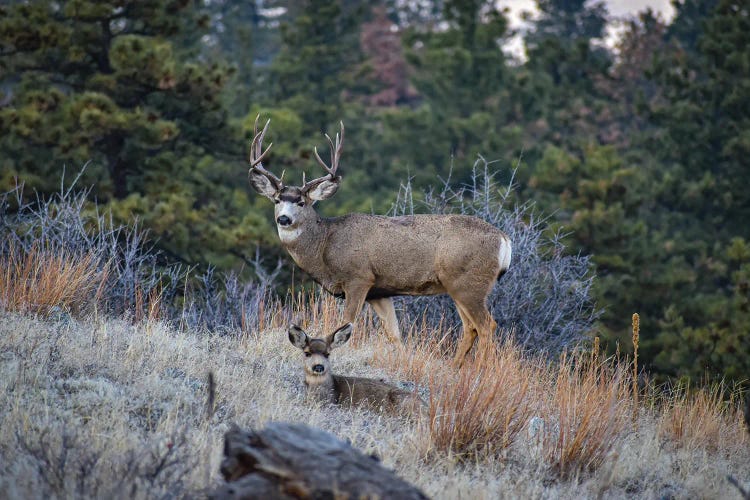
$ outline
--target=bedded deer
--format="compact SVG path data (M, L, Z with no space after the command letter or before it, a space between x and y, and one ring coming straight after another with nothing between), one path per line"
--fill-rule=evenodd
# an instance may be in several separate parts
M254 189L275 203L275 219L280 240L297 265L308 274L329 293L345 299L344 321L352 323L367 300L381 320L387 334L392 341L400 341L400 331L391 297L402 295L428 295L448 293L455 303L463 325L463 333L454 358L455 366L460 367L478 335L480 343L489 345L497 325L487 308L486 301L495 283L508 269L512 253L510 240L502 231L476 217L452 214L387 217L378 215L350 214L339 217L321 218L314 208L314 203L332 197L340 186L341 176L337 175L344 137L344 125L334 141L326 134L331 150L331 167L321 159L315 147L314 156L327 174L308 182L303 178L303 186L288 186L261 164L271 145L264 151L262 145L270 120L259 133L256 120L255 135L251 145L249 179Z
M332 373L329 358L331 351L345 344L351 336L352 324L347 323L326 337L320 338L309 337L299 326L289 325L288 336L291 343L303 351L303 361L305 381L308 396L317 401L338 404L345 406L368 406L389 411L404 413L418 412L425 408L425 402L414 393L403 390L375 379L337 375Z

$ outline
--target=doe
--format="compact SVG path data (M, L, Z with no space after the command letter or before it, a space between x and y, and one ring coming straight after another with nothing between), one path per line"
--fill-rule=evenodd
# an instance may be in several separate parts
M309 397L320 402L339 404L345 406L369 406L395 412L406 413L419 412L426 404L415 394L374 379L332 374L329 357L331 350L340 347L350 339L353 324L348 323L324 338L312 338L297 325L292 325L287 329L290 342L304 353L303 363L306 389Z

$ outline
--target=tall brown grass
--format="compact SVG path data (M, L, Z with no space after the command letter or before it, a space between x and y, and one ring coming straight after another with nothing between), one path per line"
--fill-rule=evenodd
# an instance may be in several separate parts
M428 384L430 380L438 376L444 377L455 370L449 359L452 349L452 344L448 335L432 331L427 325L421 325L421 328L415 327L409 330L405 336L401 345L391 343L382 335L377 335L373 340L375 347L373 355L373 363L384 368L402 378L417 383Z
M106 266L101 266L94 254L75 255L62 251L53 252L35 245L28 251L23 251L11 244L8 254L0 256L0 307L9 311L47 314L56 307L66 311L77 313L97 301L106 280Z
M516 441L533 412L531 393L531 383L535 379L533 366L523 363L518 347L508 341L498 347L492 346L467 363L457 374L432 378L430 382L430 396L427 427L430 449L450 454L460 459L481 458L488 455L496 455Z
M286 305L280 302L270 305L273 309L268 311L271 318L268 325L271 328L286 328L290 323L294 323L312 331L314 335L320 336L325 335L334 331L343 324L343 302L327 293L318 293L303 291L290 296ZM354 321L354 334L348 345L356 348L376 332L372 310L367 306Z
M692 389L686 385L679 386L672 390L669 395L661 398L658 430L660 437L675 445L691 451L701 449L713 452L723 449L742 447L750 445L750 439L744 429L742 412L737 394L728 392L721 384L716 384L698 389Z
M632 395L630 391L631 383L628 363L623 363L614 358L601 361L585 353L573 354L564 354L557 365L557 372L551 384L552 393L547 414L551 419L543 436L544 453L549 463L562 477L571 477L581 473L595 471L613 451L620 446L619 440L629 428L630 422Z

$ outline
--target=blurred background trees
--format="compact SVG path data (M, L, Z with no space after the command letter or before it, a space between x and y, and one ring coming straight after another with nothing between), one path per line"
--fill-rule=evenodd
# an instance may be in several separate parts
M59 190L62 170L68 183L86 162L80 186L93 185L90 196L119 222L138 220L167 258L201 268L211 266L248 273L257 247L271 258L281 254L271 221L271 206L248 190L245 159L255 116L271 117L269 168L299 183L303 171L316 176L311 147L325 147L322 132L335 133L341 119L348 130L341 170L345 180L337 197L320 206L325 215L355 211L386 213L407 179L420 191L450 176L454 184L471 182L478 153L490 162L498 186L507 185L517 164L515 200L531 203L551 220L550 231L563 231L568 254L591 255L594 294L603 312L592 335L601 335L610 350L627 348L631 313L641 313L642 358L657 377L727 378L745 382L750 372L750 224L750 197L743 181L750 173L750 19L747 3L727 0L676 0L671 21L647 10L624 22L617 40L605 43L609 15L605 2L540 0L521 31L525 56L508 53L506 46L515 34L506 12L487 0L442 0L414 2L344 0L244 1L234 0L32 1L0 5L0 184L7 191L19 180L44 197Z

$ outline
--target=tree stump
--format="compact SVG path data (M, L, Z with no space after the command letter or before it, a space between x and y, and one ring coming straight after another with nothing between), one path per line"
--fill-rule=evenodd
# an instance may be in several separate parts
M278 422L268 424L263 431L244 431L234 425L225 435L224 456L220 471L228 483L214 492L210 497L216 499L350 499L428 499L420 490L403 480L381 465L377 458L365 455L329 433L303 425Z

